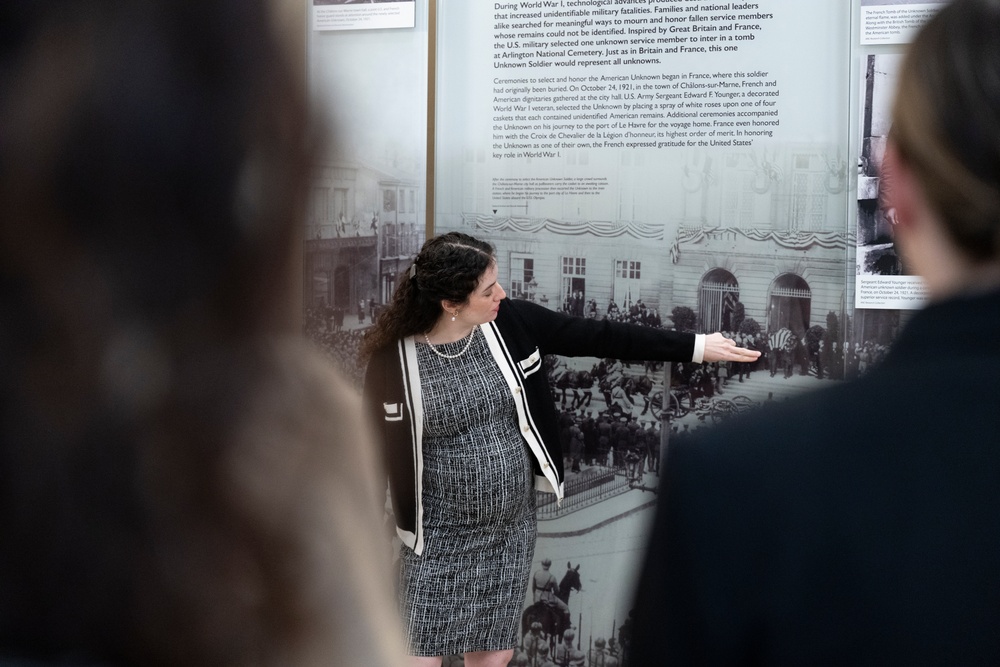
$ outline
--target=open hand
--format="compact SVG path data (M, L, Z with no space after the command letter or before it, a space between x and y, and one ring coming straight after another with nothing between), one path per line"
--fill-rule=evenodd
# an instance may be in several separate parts
M721 333L717 332L706 335L703 362L729 361L738 362L751 362L760 357L761 351L738 347L733 339L727 338Z

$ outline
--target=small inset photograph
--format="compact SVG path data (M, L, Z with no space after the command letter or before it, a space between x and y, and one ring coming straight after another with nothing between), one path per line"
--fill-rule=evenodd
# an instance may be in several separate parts
M404 28L413 28L415 24L415 0L313 0L313 29L317 31L342 30L358 30Z

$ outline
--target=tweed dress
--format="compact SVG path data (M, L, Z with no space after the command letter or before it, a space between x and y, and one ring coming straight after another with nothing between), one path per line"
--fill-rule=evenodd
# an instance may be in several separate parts
M476 327L470 349L456 359L441 358L426 344L416 345L423 405L423 464L424 548L421 556L404 546L400 550L400 604L411 655L432 656L510 649L518 644L520 615L525 599L536 537L535 502L531 464L527 448L517 428L515 406L483 335ZM434 346L444 354L458 354L465 346L467 338L453 343Z

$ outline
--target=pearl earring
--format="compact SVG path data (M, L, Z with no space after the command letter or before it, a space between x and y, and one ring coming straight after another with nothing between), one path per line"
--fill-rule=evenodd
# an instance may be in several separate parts
M456 315L457 314L453 313L451 319L452 322L455 322L456 320Z

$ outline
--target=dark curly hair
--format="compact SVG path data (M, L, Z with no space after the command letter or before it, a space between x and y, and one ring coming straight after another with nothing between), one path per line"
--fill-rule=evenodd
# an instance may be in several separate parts
M410 270L402 274L389 305L381 314L362 342L361 351L362 358L367 358L377 350L406 336L429 331L442 313L441 302L445 300L460 304L466 302L487 269L496 263L494 249L489 243L459 232L449 232L427 240L416 257Z

